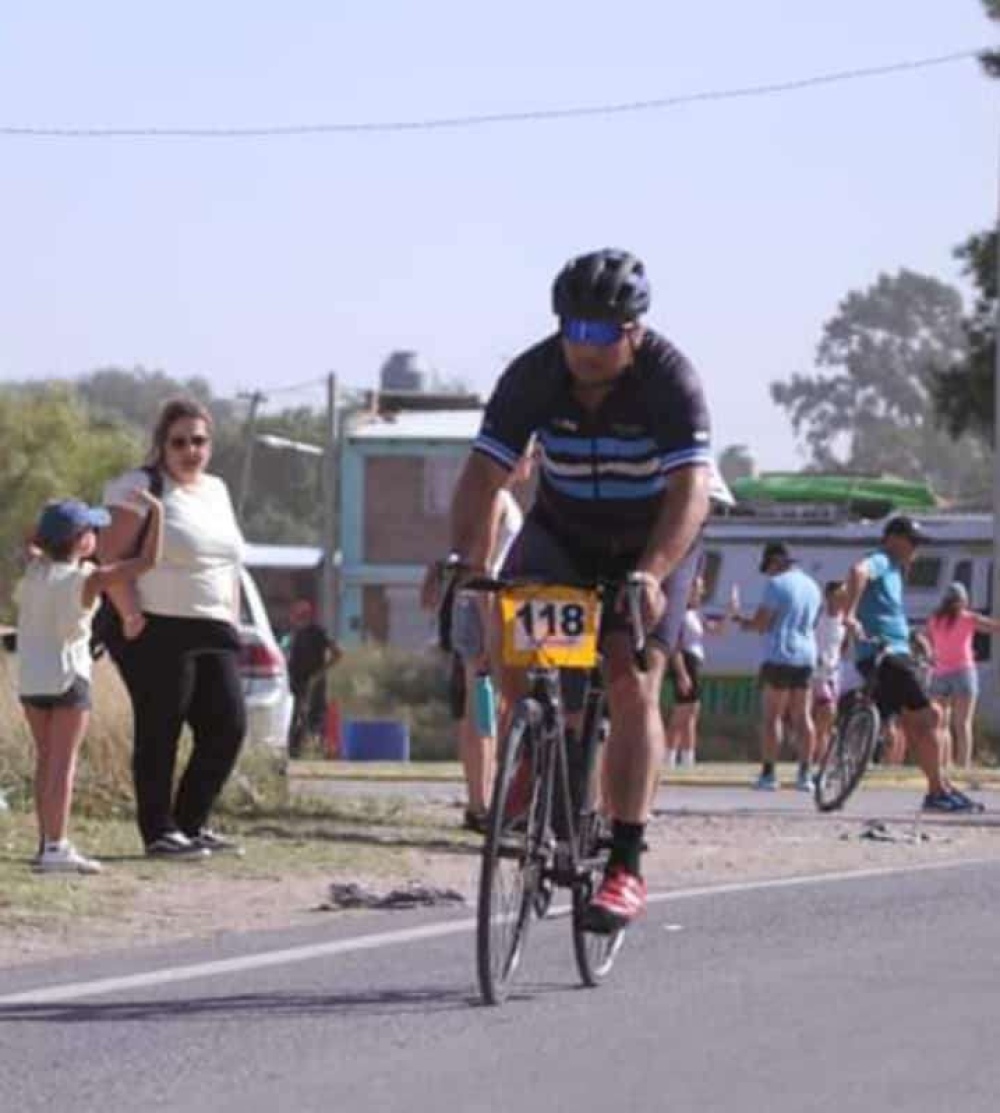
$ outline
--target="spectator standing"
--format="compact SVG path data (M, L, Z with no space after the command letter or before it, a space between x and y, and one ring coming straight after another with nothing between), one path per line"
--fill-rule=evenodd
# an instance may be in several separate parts
M291 631L288 646L288 661L289 681L294 701L288 744L290 758L300 757L306 735L325 737L328 701L326 679L328 670L338 662L342 655L339 646L329 638L324 628L316 620L315 607L309 600L299 599L293 603L290 611Z
M200 403L183 397L166 402L156 422L146 467L117 477L106 486L104 502L111 507L111 525L101 534L101 561L116 560L134 551L143 526L146 509L131 496L134 488L162 484L164 513L163 560L134 583L108 592L122 623L122 636L107 643L131 697L134 725L133 769L139 831L148 856L179 861L227 851L243 853L239 845L208 827L209 814L235 764L246 729L246 710L240 673L238 623L243 541L224 480L207 472L212 446L212 418ZM175 794L173 786L179 739L185 723L191 728L194 747Z
M821 760L829 743L840 695L841 670L848 644L844 613L847 592L843 581L830 581L825 584L823 606L816 625L817 665L812 686L813 717L816 736L816 758Z
M815 756L815 732L811 711L811 683L817 660L815 629L821 605L821 592L815 581L794 562L787 547L781 541L765 545L759 569L769 580L753 618L736 617L736 621L743 629L756 631L766 637L760 678L762 693L762 769L754 787L772 792L779 787L776 765L786 724L798 735L799 763L796 789L812 792L811 766Z
M668 717L666 737L666 759L668 768L693 768L696 763L697 733L701 702L701 677L705 661L705 634L721 633L725 627L725 619L715 620L704 617L700 610L705 591L704 577L700 574L693 581L677 647L671 655L669 668L674 694L674 701Z
M975 633L994 634L1000 627L1000 622L970 610L967 588L961 582L953 582L946 590L938 607L926 625L925 633L933 658L930 695L941 717L942 751L942 764L946 767L951 764L953 736L955 763L964 770L970 769L973 755L973 723L979 689L973 642Z

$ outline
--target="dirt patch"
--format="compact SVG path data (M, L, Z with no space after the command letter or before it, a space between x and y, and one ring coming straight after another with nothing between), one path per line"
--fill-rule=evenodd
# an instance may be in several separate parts
M458 813L453 807L434 805L421 810L416 828L409 812L407 826L373 825L333 831L316 824L294 831L270 825L248 825L244 832L249 854L243 859L184 866L112 861L105 876L85 879L35 879L25 884L57 887L68 899L35 915L24 915L0 901L0 966L124 947L150 945L229 932L305 926L353 913L324 910L332 883L356 882L378 892L415 882L454 889L473 901L479 873L475 839L457 831ZM651 889L663 890L814 873L901 867L947 860L1000 859L1000 829L975 823L890 823L888 841L860 838L865 822L820 816L734 815L669 815L655 818L649 828L650 850L643 863Z

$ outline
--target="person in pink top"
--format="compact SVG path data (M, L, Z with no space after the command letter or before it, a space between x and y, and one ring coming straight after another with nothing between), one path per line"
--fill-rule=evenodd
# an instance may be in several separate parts
M954 734L956 764L966 769L970 768L972 756L972 725L978 694L978 677L973 650L973 638L976 632L991 633L1000 631L1000 621L970 611L967 590L961 582L953 582L946 590L940 604L926 625L925 634L932 650L934 661L930 694L941 716L943 745L942 764L950 764L952 734Z

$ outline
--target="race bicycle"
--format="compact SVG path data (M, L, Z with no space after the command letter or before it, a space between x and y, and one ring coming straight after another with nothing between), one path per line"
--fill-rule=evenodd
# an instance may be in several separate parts
M883 724L874 697L880 670L888 654L888 644L875 638L875 654L872 667L860 688L847 692L841 697L831 735L814 780L814 799L820 812L838 811L844 805L860 782L882 739Z
M501 745L481 861L476 934L477 975L482 999L493 1006L505 1000L521 962L532 919L546 915L556 887L571 890L570 916L575 960L583 984L595 987L609 975L623 941L622 929L603 935L585 930L584 913L607 865L610 843L607 824L597 805L596 781L601 744L607 732L607 708L598 648L603 610L624 597L638 666L645 669L646 649L639 604L641 584L626 581L558 584L536 580L503 580L479 577L462 583L461 591L490 593L498 597L502 632L502 663L527 672L527 694L515 704ZM586 669L587 683L579 738L568 728L561 694L560 669Z

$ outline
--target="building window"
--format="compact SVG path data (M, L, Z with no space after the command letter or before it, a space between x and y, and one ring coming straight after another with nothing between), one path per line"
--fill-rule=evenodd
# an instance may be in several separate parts
M429 456L423 460L423 512L426 517L444 517L449 513L454 489L465 458L459 455Z
M914 590L933 590L938 587L942 569L942 562L940 558L934 557L918 557L913 562L906 579L907 584Z
M704 593L703 602L708 603L713 602L720 576L722 561L722 554L715 550L706 550L703 555L700 572L704 581Z

